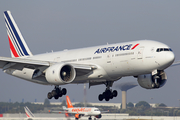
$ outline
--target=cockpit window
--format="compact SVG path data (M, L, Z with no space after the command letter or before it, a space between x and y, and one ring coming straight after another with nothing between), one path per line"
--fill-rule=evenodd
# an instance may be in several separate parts
M159 48L155 51L157 52L166 51L172 51L172 49L170 48Z
M164 51L169 51L169 49L168 48L164 48Z
M169 47L169 51L172 51L171 47L170 49Z
M160 52L163 51L163 48L160 48Z

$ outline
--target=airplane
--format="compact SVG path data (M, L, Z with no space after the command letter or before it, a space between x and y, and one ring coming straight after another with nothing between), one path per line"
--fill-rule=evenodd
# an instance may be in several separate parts
M31 119L35 117L33 113L31 112L27 106L24 107L24 108L27 118Z
M63 110L65 111L50 111L49 109L49 112L52 112L65 113L65 115L69 117L69 113L70 115L74 115L75 119L76 120L77 120L83 116L89 116L88 120L92 120L91 116L94 116L94 120L96 120L97 117L98 119L102 117L101 112L98 108L94 107L73 107L73 106L70 100L69 96L66 96L67 108L64 106L63 105ZM106 111L104 112L109 112L107 111Z
M171 48L167 45L163 43L152 40L140 40L128 42L112 44L83 48L79 49L65 50L56 52L33 55L30 50L23 37L19 29L12 16L10 11L4 11L5 24L7 29L8 38L11 52L11 57L0 57L0 68L6 73L13 76L32 82L45 85L53 85L54 89L47 94L48 100L53 98L57 99L67 93L66 88L59 87L60 85L71 84L78 84L89 83L89 88L92 86L104 84L106 88L104 92L98 96L99 101L102 101L104 98L107 102L117 96L117 91L111 89L114 82L119 80L123 77L130 76L134 76L137 80L139 84L142 88L150 89L154 89L161 88L165 84L167 80L167 76L164 70L172 65L179 65L180 62L173 63L175 59L175 56Z
M27 120L56 120L61 118L57 118L45 117L35 117L35 116L26 105L24 108L27 118ZM63 119L62 117L61 119Z

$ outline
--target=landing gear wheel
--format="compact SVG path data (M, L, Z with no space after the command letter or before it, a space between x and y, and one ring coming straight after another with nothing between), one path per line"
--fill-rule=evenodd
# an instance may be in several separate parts
M52 91L48 93L47 97L48 99L52 99L53 96L55 99L59 99L57 98L64 96L62 95L66 95L67 91L66 88L64 88L61 90L62 89L58 87L60 86L55 86L54 90L52 90Z
M47 96L49 98L47 99L52 99L52 95L50 91Z
M113 99L113 93L111 93L109 97L111 99Z
M59 97L62 97L63 96L61 92L59 95Z
M52 90L52 92L51 93L53 97L57 95L56 90Z
M114 90L113 93L113 97L117 97L117 93L118 94L116 90Z
M109 97L106 97L105 100L108 101L109 101Z
M62 94L65 95L66 95L67 91L64 87L62 90Z
M112 97L117 97L118 93L116 90L112 91L113 90L109 88L112 87L113 81L106 81L105 86L106 84L107 89L106 87L105 93L104 91L101 95L100 93L98 97L99 101L102 101L104 98L106 101L110 101L109 100L114 98Z
M98 101L102 101L104 98L102 94L100 94L98 98L100 100Z
M57 100L59 97L57 94L54 98Z
M106 91L106 96L110 97L109 96L111 95L111 91L109 90Z

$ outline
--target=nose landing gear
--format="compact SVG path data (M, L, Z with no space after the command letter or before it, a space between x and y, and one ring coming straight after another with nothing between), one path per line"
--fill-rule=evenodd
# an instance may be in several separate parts
M47 95L48 99L52 99L54 97L55 99L59 99L57 98L64 96L62 95L66 95L67 91L66 88L64 88L61 90L62 89L58 86L55 86L54 91L53 89L51 93L50 91Z

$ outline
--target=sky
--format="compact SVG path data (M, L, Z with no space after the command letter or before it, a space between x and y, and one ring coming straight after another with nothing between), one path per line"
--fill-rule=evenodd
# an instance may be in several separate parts
M167 0L158 0L160 1L153 0L149 1L139 0L134 1L120 0L101 0L97 1L93 0L89 1L79 0L74 1L54 0L49 1L47 0L29 0L31 1L18 0L14 1L10 0L0 0L0 56L10 57L10 52L4 19L3 12L7 10L10 10L25 40L33 54L37 54L54 51L60 51L66 49L73 49L107 44L147 39L162 42L166 44L172 48L177 60L180 60L179 46L180 44L180 17L179 13L180 9L180 1L178 0L171 1ZM176 67L171 67L165 70L168 76L167 83L161 89L147 90L138 86L127 92L127 102L131 102L136 103L140 101L146 101L150 103L165 103L167 106L180 107L180 66L174 66ZM36 98L36 102L43 102L47 95L55 86L46 86L33 83L7 75L2 71L0 71L0 102L9 102L10 98L12 102L21 102L23 98L25 102L34 102ZM72 101L79 102L83 102L84 95L83 84L70 84L61 86L62 88L65 87L68 91L67 95L69 95ZM98 95L105 91L105 85L93 86L89 89L88 84L87 85L87 102L98 102ZM117 84L127 82L137 82L137 79L133 77L125 77L114 83L114 87ZM121 102L121 91L118 89L118 96L110 101L112 103L117 103ZM52 102L58 102L64 100L65 96L58 100L49 100Z

